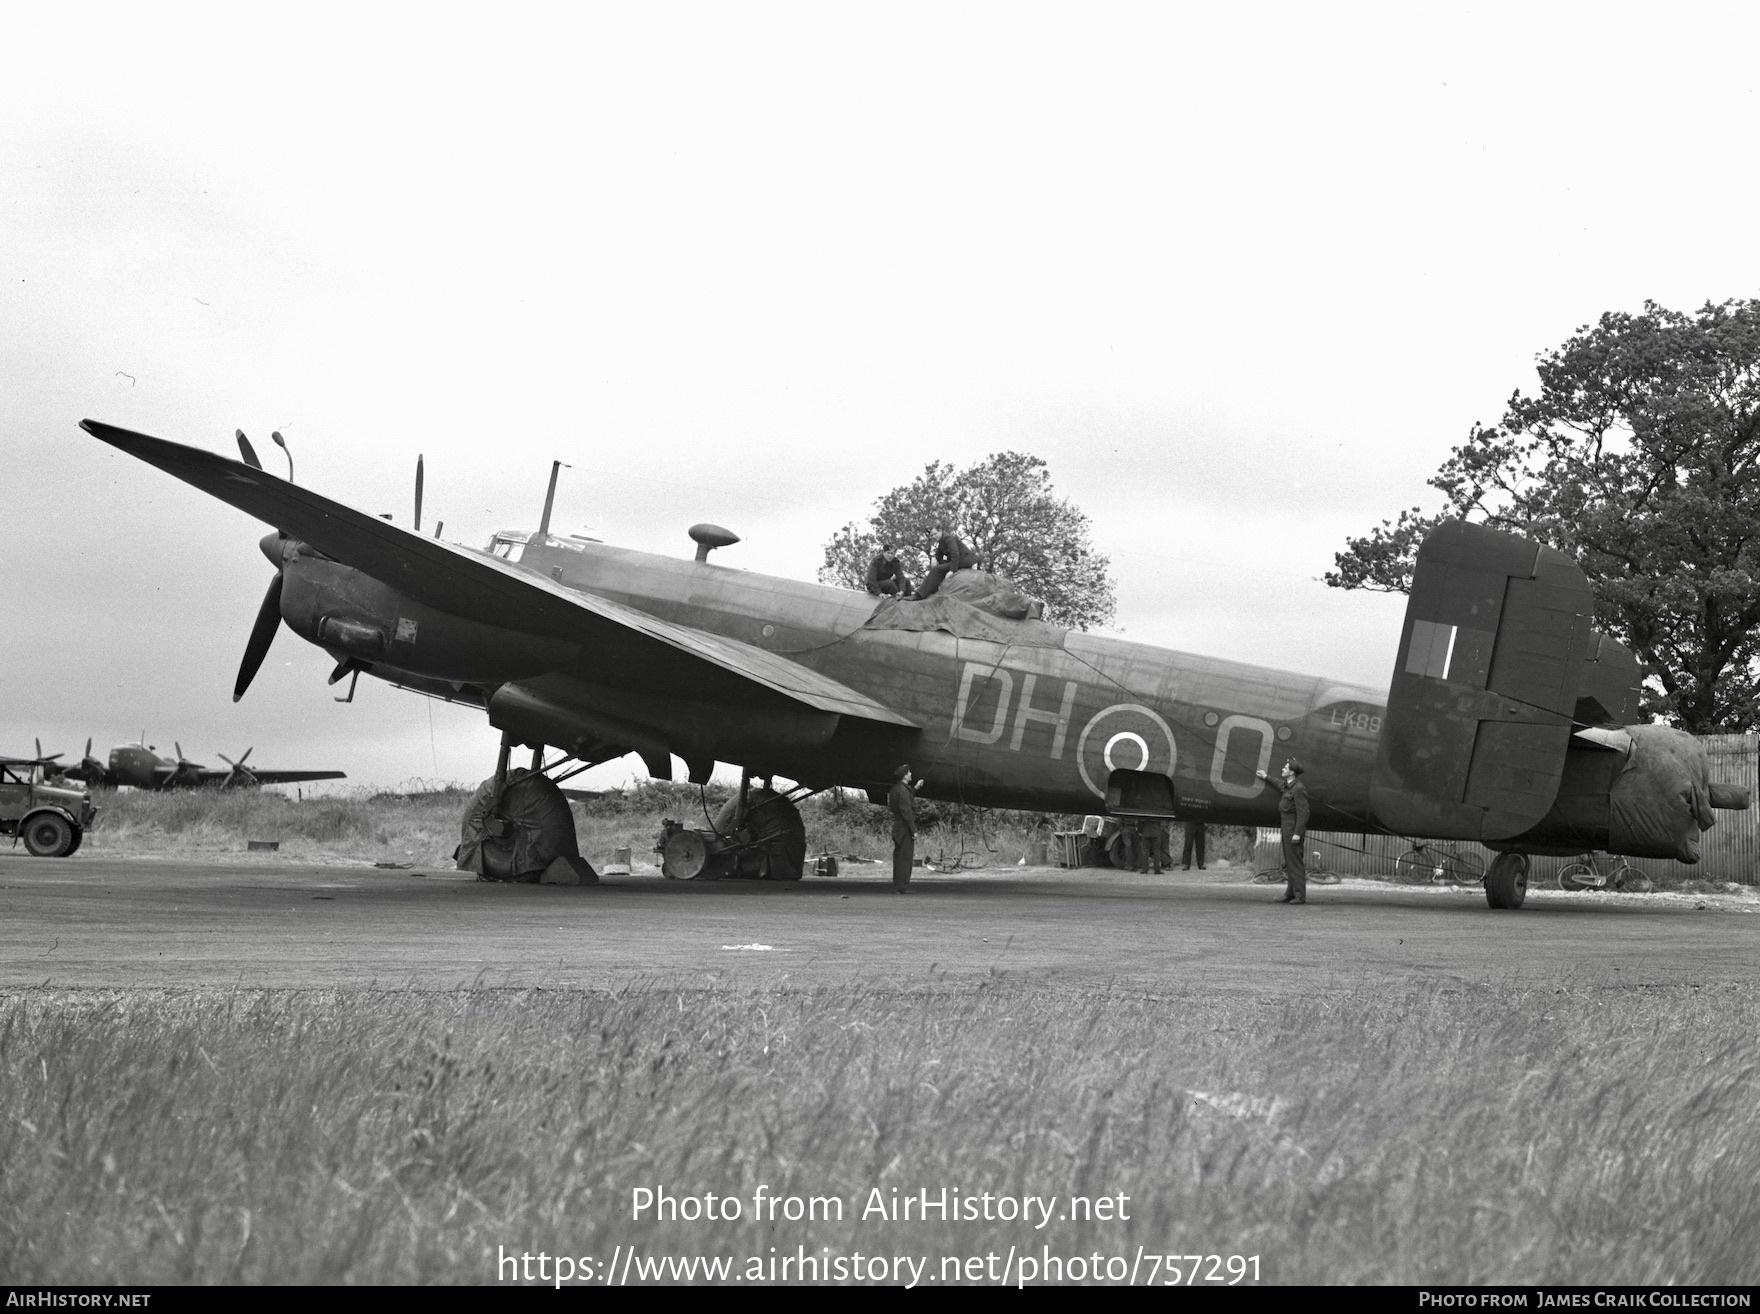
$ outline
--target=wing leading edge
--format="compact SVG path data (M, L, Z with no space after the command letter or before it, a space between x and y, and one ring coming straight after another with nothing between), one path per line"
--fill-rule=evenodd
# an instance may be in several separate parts
M492 625L595 645L621 647L637 658L654 644L682 652L814 709L915 729L917 723L863 693L786 658L737 640L670 623L594 595L575 592L492 557L412 532L225 457L86 418L79 426L92 436L170 474L430 607Z
M251 768L242 773L258 784L270 785L346 778L346 773L341 771L325 770L302 771L258 770ZM202 784L220 784L232 778L234 774L230 769L202 769Z

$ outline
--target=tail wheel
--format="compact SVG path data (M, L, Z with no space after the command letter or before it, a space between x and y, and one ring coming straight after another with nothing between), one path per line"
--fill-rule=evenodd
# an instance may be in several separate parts
M56 813L41 813L27 820L23 833L27 851L35 856L48 857L59 857L68 855L75 845L75 830L67 820Z
M1485 877L1485 888L1488 906L1494 909L1520 909L1524 904L1528 885L1529 863L1527 855L1516 852L1505 852L1497 855Z

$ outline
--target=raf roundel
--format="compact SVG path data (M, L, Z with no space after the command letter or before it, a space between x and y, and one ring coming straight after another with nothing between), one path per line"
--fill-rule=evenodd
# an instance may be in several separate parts
M1151 708L1138 704L1115 704L1100 711L1087 722L1079 737L1076 754L1078 769L1084 784L1096 797L1104 798L1110 773L1117 769L1143 771L1172 777L1177 754L1173 733L1165 720Z

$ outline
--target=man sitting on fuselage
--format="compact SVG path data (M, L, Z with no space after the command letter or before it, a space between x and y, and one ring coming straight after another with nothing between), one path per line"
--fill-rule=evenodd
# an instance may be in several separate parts
M865 589L871 595L908 597L912 593L910 581L904 573L893 544L882 544L880 551L870 562L865 575Z
M939 540L934 551L935 564L914 596L917 601L931 596L937 591L948 574L978 567L978 558L953 531L950 523L944 520L938 524Z

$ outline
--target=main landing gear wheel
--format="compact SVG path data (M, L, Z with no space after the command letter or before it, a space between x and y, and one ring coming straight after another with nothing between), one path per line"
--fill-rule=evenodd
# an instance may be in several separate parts
M1529 861L1527 855L1515 851L1497 854L1485 876L1484 883L1488 906L1493 909L1520 909L1523 905L1528 887Z
M750 790L743 817L740 812L740 798L736 795L725 803L714 820L713 830L743 857L749 857L750 864L736 863L734 873L744 876L762 874L764 878L777 881L799 881L803 877L807 844L804 822L797 808L787 797L761 785Z
M74 828L63 817L54 813L42 813L28 820L24 829L24 838L27 851L35 856L48 857L59 857L69 855L77 844Z

